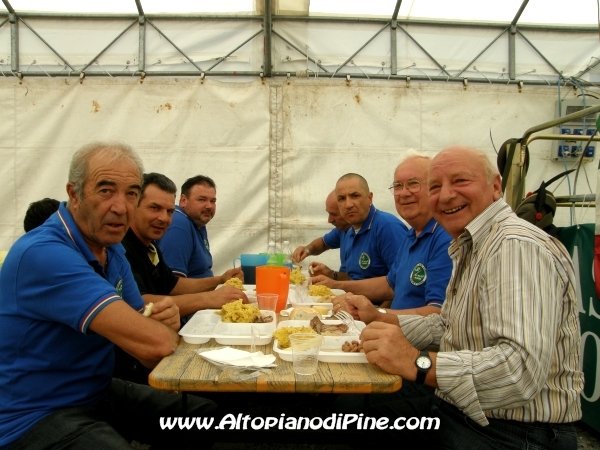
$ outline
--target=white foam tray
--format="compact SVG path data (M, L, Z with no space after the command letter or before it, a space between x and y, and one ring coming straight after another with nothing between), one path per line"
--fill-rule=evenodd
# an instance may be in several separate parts
M327 307L328 309L332 309L333 306L331 302L321 302L318 300L322 297L312 296L308 296L307 301L303 302L299 299L295 290L291 287L289 296L288 301L293 307L304 306L310 307L315 305ZM330 289L336 295L340 295L345 293L345 291L338 289Z
M323 343L319 353L318 360L322 362L333 363L368 363L364 352L356 353L342 352L341 347L345 341L359 340L359 336L354 333L345 333L344 335L338 336L323 336ZM283 361L293 361L292 348L280 349L278 345L278 340L274 339L273 349ZM295 326L310 326L308 320L287 320L279 323L277 328ZM361 321L355 321L357 328L362 331L366 324ZM323 320L323 324L337 324L342 323L338 320Z
M214 338L217 343L225 345L250 345L252 340L251 334L251 326L257 327L261 337L255 340L255 345L266 345L270 343L277 323L277 315L273 311L261 310L262 316L269 316L273 317L273 322L267 323L225 323L221 321L220 315L214 313L219 310L211 309L196 312L179 332L185 342L193 344L203 344Z

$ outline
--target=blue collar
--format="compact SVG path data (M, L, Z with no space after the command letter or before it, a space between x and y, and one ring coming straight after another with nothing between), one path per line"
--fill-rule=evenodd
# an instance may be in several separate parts
M96 270L96 272L104 276L104 269L90 249L75 221L67 206L66 202L61 202L58 210L56 214L59 222L68 236L91 266ZM107 262L111 260L111 256L116 252L114 246L106 247L107 253Z
M176 205L175 208L175 213L180 213L190 221L194 228L196 228L199 230L200 230L206 227L205 226L199 227L197 226L193 220L180 206Z
M369 213L366 219L361 226L360 230L357 233L352 226L351 228L355 235L361 234L371 229L377 210L374 206L375 205L371 205L370 208Z

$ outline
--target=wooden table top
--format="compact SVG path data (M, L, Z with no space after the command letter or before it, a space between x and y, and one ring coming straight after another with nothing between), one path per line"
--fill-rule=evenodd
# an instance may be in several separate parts
M294 375L292 362L282 361L273 350L273 342L263 346L257 346L257 351L261 351L265 354L275 353L277 367L272 369L271 373L242 381L234 381L229 377L220 375L221 369L198 356L194 351L199 348L217 348L223 346L212 339L204 344L190 344L181 340L174 354L164 358L149 375L149 384L157 389L181 392L262 392L301 393L352 393L357 394L380 393L389 393L399 390L401 386L401 377L388 374L372 364L350 363L329 363L319 362L317 374L309 376ZM238 349L248 350L248 346L231 346Z

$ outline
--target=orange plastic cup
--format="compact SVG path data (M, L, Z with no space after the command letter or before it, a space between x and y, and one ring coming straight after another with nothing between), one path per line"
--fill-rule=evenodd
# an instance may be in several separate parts
M276 313L286 308L289 290L290 268L283 266L256 266L256 295L269 293L278 294L278 299L276 309Z

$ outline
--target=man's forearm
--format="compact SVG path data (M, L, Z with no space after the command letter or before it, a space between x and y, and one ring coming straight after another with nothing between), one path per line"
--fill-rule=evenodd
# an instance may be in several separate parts
M213 291L220 283L220 277L192 278L186 278L180 277L177 283L171 292L172 295L176 295L191 294L195 293Z
M334 283L334 288L339 289L359 295L363 295L371 300L390 300L394 298L394 293L387 282L386 276L360 280L340 280Z

